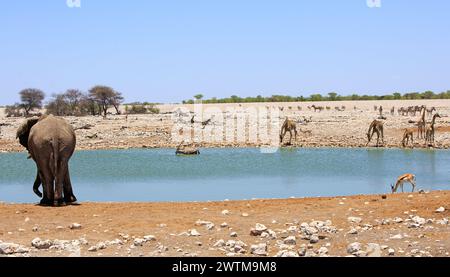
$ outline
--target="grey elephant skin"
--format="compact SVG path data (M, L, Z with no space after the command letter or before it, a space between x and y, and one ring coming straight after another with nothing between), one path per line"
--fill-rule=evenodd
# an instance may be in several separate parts
M68 164L70 159L74 152L76 144L76 137L73 128L64 119L51 115L45 115L38 118L31 118L22 124L17 131L17 137L21 145L27 149L31 157L35 162L37 166L37 174L33 189L36 194L41 198L40 205L53 205L57 206L74 203L77 200L73 193ZM39 187L42 182L43 188L43 194L39 191Z

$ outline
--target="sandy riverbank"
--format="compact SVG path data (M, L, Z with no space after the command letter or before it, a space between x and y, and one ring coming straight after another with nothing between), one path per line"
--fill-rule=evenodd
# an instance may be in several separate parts
M297 140L293 144L300 147L364 147L367 141L366 135L369 124L379 115L374 109L374 105L382 105L387 119L385 123L385 147L400 147L402 136L405 128L410 128L416 125L410 121L417 121L420 116L401 116L397 114L397 108L418 105L435 106L442 117L436 123L437 130L435 148L450 148L450 100L395 100L391 101L353 101L331 102L266 103L222 104L202 105L205 113L203 121L211 118L211 111L220 111L211 120L211 124L201 130L200 147L252 147L266 145L262 140L251 140L248 134L249 128L254 126L248 123L242 128L234 124L224 126L221 120L249 113L247 109L270 108L279 111L279 107L285 107L279 114L280 121L277 126L271 126L277 135L283 120L286 116L298 122L300 132ZM65 118L76 128L90 126L86 129L80 129L76 131L78 141L77 150L98 149L111 149L175 147L179 143L172 139L179 129L173 125L178 123L188 133L191 127L190 121L192 114L187 114L183 117L174 115L173 111L182 108L193 113L195 109L193 105L159 105L160 114L118 116L112 115L105 119L90 116L77 118L73 117ZM24 151L15 138L15 133L24 118L5 118L3 113L0 109L0 152L7 152ZM307 107L313 104L331 108L320 112L315 112ZM244 140L237 140L237 131L246 129ZM415 147L425 147L423 139L415 139ZM210 138L218 132L223 135L221 139L215 141ZM394 116L389 115L391 107L395 107L396 112ZM226 139L226 132L234 134L233 139ZM345 105L345 111L338 111L334 109ZM237 109L231 113L223 113L228 109Z
M342 197L239 201L176 203L81 203L81 205L58 208L41 207L33 204L0 204L0 242L0 250L24 252L11 254L17 256L252 256L256 255L345 256L349 255L366 256L450 256L450 234L449 215L450 191L433 191L428 193L387 194L384 200L381 195L363 195ZM441 212L435 211L442 207Z

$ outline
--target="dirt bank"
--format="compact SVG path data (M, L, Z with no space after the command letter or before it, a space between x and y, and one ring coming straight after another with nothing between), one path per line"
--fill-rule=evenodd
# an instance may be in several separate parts
M0 204L0 242L0 249L17 256L250 256L257 255L344 256L352 254L359 256L449 256L450 248L450 234L449 215L450 191L434 191L429 193L387 194L384 200L381 195L363 195L346 197L267 200L179 203L84 203L80 205L55 208L42 207L31 204Z

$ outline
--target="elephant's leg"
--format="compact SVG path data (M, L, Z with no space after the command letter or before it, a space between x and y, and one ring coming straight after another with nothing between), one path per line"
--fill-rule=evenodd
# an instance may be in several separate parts
M53 186L54 182L54 177L51 171L48 163L48 159L37 157L36 160L38 167L40 175L40 177L43 187L43 197L40 202L41 205L49 206L53 205L54 194L54 190Z
M67 162L63 161L58 161L57 172L55 172L55 187L54 200L54 204L55 206L59 206L64 205L63 194L63 184L64 180L67 170Z
M64 176L63 186L64 190L64 201L67 203L72 203L77 201L77 199L73 193L72 186L70 178L69 169L68 164L66 167L66 172Z
M38 169L37 171L37 175L33 186L33 190L35 194L41 198L42 198L43 195L42 194L39 190L39 186L41 185L41 179L40 174Z

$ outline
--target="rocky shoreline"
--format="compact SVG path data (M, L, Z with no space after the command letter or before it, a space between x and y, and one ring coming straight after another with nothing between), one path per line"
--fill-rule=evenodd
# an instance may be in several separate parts
M130 256L134 257L145 256L158 257L173 256L178 257L199 256L239 257L243 256L306 257L347 256L352 257L399 257L448 257L450 250L450 234L449 215L450 191L440 191L424 192L378 195L364 195L341 197L209 202L173 203L87 203L59 208L42 207L30 204L0 204L0 256L26 257L31 256Z

